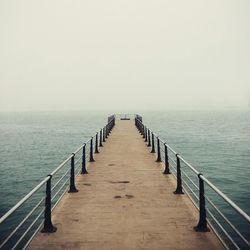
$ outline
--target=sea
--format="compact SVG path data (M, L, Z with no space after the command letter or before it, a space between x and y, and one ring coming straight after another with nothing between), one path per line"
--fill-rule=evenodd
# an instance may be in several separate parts
M250 214L250 110L228 110L217 111L161 111L141 112L145 124L165 141L232 200L247 213ZM76 112L8 112L0 113L0 217L13 206L64 160L91 136L101 129L105 124L110 113L93 111L87 112L74 111Z

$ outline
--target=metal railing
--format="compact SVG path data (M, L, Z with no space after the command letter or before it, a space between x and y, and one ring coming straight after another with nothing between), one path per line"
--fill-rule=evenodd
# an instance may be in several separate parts
M238 206L212 183L201 173L197 170L170 146L157 135L148 128L143 122L141 116L135 115L135 124L148 147L151 147L151 153L156 153L156 162L164 162L164 169L163 174L169 174L173 173L176 179L176 189L173 194L180 195L185 192L199 211L199 220L196 226L194 226L194 230L200 232L206 232L212 229L218 237L226 249L250 249L250 217ZM204 191L206 187L208 190Z
M124 113L120 114L115 114L115 118L118 120L131 120L135 119L136 114L130 113Z
M144 125L141 116L132 114L119 114L108 117L108 122L103 128L87 141L84 143L33 189L5 214L0 219L0 249L25 249L28 245L36 233L42 228L42 232L51 233L55 232L56 228L51 219L51 213L66 192L73 193L78 192L75 181L75 177L79 175L88 173L86 165L87 161L91 162L95 161L94 154L98 154L100 149L104 144L115 124L115 119L135 119L135 124L149 148L151 153L156 153L156 162L164 162L164 169L163 174L169 174L173 173L176 179L176 189L172 191L177 195L181 195L185 192L199 211L199 220L194 230L205 232L212 229L227 249L244 249L249 248L250 217L230 199L172 148L157 135Z
M42 228L41 232L48 233L53 233L58 229L53 224L51 214L53 210L66 192L73 193L78 192L74 178L80 174L87 174L86 161L93 162L94 161L94 154L99 153L99 147L102 147L115 125L115 116L113 115L108 118L108 123L103 128L87 141L84 143L55 169L13 207L5 214L0 219L0 249L25 249L28 245L36 233ZM40 192L45 186L45 196L44 191Z

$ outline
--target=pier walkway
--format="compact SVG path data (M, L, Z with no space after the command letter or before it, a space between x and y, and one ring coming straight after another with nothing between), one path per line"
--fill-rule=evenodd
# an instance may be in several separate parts
M108 139L100 149L100 153L95 155L95 162L87 163L89 174L77 176L76 185L79 192L75 193L66 193L61 201L53 212L52 222L58 228L54 234L38 233L31 242L27 249L115 249L119 250L126 249L146 249L151 250L158 249L224 249L212 230L205 233L193 231L193 226L197 226L198 212L186 195L177 195L173 194L177 182L172 175L162 175L163 165L155 162L155 155L149 153L149 149L134 125L134 121L116 121L116 125Z

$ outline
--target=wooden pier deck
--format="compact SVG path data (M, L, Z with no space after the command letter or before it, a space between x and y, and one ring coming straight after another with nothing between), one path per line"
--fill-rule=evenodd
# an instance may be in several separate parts
M95 154L95 162L88 164L88 175L82 175L77 178L78 193L66 193L62 200L53 213L53 223L57 228L57 232L50 234L38 233L27 248L30 249L103 249L108 250L115 249L119 250L142 249L154 250L165 249L223 249L223 246L212 231L204 233L196 232L192 229L198 223L198 212L186 195L173 195L176 181L172 175L162 175L163 164L155 162L155 155L149 153L149 149L142 139L132 121L117 121L115 126L104 147L100 148L100 154Z

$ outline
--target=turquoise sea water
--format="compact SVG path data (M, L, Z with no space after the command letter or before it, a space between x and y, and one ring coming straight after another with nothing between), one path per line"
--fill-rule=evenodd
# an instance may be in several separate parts
M250 111L227 111L202 111L190 112L192 111L183 112L179 111L175 112L149 113L144 116L144 121L170 145L200 172L201 172L227 195L250 215L250 122Z
M65 159L81 145L91 136L105 124L107 113L82 113L78 112L64 113L55 113L57 112L45 113L4 113L0 114L0 187L0 216L4 213L17 202L54 169Z
M145 123L162 138L210 180L250 215L250 111L227 111L187 111L143 112L142 115ZM104 125L109 114L104 112L60 112L36 113L29 112L25 113L0 113L0 217L15 204L49 173L53 170L79 146Z

